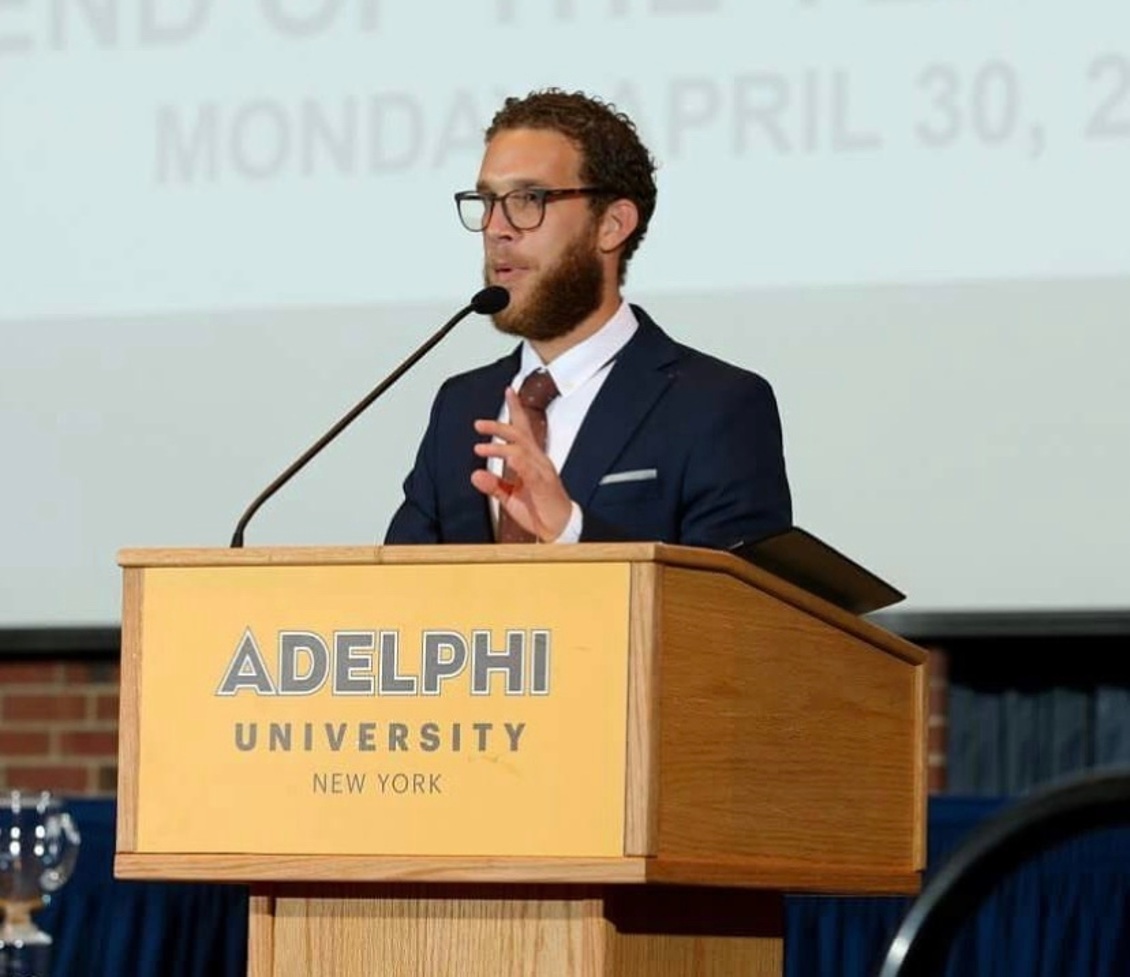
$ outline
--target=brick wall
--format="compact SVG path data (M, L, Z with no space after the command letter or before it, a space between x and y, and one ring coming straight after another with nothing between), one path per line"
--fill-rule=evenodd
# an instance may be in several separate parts
M0 789L47 790L73 795L111 794L116 790L119 668L115 662L0 661Z

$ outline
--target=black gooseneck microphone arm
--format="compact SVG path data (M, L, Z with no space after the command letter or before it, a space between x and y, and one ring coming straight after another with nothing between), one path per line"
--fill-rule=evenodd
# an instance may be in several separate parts
M474 295L471 302L453 316L398 367L359 402L315 443L263 490L247 508L237 523L230 542L230 548L242 548L244 544L244 532L250 520L266 501L270 498L378 398L437 344L464 318L472 312L492 315L504 309L509 302L509 293L500 286L488 286Z

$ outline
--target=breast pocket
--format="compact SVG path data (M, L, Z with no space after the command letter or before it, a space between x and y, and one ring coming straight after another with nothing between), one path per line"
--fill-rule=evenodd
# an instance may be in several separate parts
M617 505L641 502L658 497L660 493L659 472L655 469L640 469L631 471L613 472L605 476L598 485L594 499L602 505Z

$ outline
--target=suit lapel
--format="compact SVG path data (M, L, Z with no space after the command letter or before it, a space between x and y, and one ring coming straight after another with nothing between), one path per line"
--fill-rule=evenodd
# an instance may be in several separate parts
M669 368L679 357L679 348L640 308L632 307L640 324L637 332L621 352L583 422L561 473L562 479L570 496L583 508L587 506L600 480L610 469L649 412L673 379L675 373Z
M473 427L473 422L478 419L492 419L498 416L504 399L504 391L519 368L521 349L487 367L476 376L459 411L461 420L457 429L470 437L470 441L463 441L457 448L468 460L461 490L474 500L470 504L481 514L475 527L483 542L492 542L494 538L493 525L490 512L489 500L470 484L470 475L475 469L485 467L487 461L474 454L470 447L480 439Z

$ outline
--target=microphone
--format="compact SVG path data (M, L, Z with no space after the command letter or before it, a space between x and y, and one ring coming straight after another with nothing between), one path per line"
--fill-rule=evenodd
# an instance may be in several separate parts
M436 345L464 318L472 312L484 315L493 315L505 309L510 299L509 292L501 286L488 286L475 294L467 305L460 310L344 416L334 426L273 481L247 508L239 520L231 538L230 548L243 548L244 534L247 525L258 509L390 387Z

